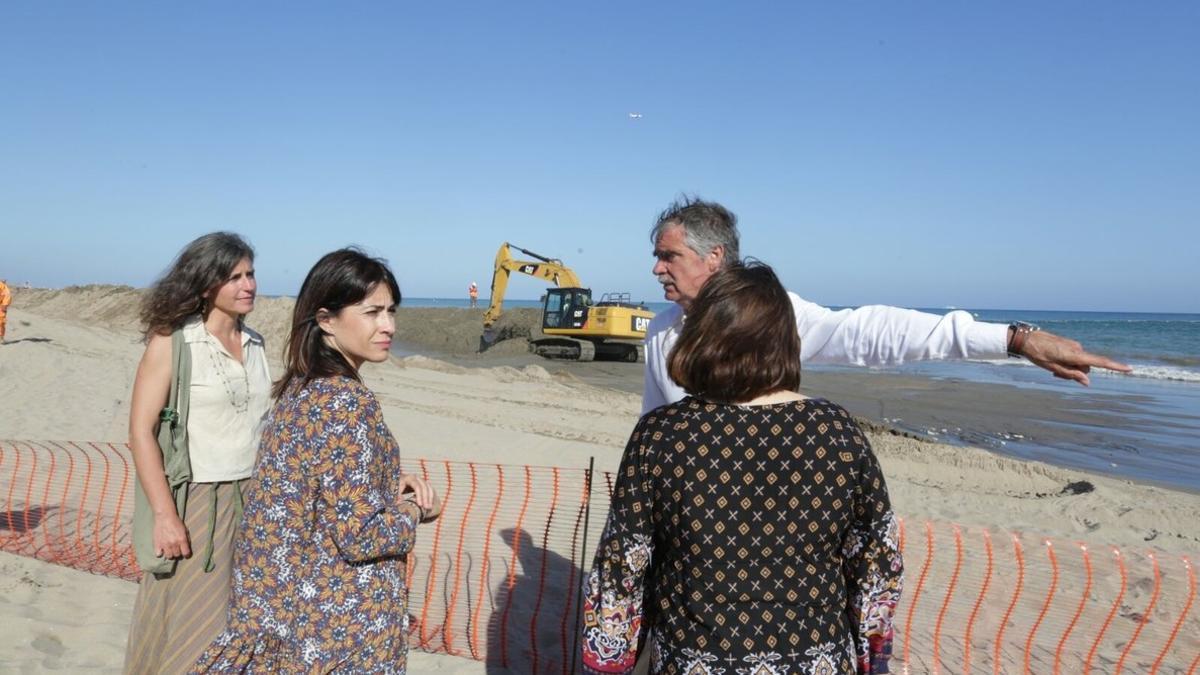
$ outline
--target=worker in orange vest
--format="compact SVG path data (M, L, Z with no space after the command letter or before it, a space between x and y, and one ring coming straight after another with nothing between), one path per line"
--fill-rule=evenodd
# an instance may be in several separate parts
M4 279L0 279L0 344L4 341L6 330L7 311L12 299L11 292Z

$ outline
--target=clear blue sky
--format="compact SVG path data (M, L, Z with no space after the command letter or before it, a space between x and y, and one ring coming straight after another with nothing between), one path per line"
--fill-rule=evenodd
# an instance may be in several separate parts
M1200 312L1200 5L1194 2L866 3L605 2L601 3L144 3L4 2L0 12L0 277L47 286L99 282L147 286L189 239L217 228L239 231L256 245L262 291L291 294L319 254L353 242L391 259L406 295L461 297L472 279L487 288L495 249L504 240L566 260L596 292L628 289L637 299L658 300L647 233L657 213L681 191L721 201L740 215L744 251L776 266L789 288L825 304ZM524 279L512 285L512 297L537 298L540 284Z

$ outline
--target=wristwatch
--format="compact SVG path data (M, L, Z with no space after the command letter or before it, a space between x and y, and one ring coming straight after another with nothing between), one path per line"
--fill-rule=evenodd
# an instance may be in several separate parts
M1036 332L1040 330L1040 326L1030 323L1022 321L1015 321L1009 324L1010 334L1007 347L1007 352L1010 357L1022 357L1024 344L1029 334Z

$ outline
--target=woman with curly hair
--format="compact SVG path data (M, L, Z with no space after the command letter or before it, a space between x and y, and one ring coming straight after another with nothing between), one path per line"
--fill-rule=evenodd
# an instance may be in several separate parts
M254 309L257 288L252 247L236 234L217 231L190 242L143 299L141 314L146 346L134 380L128 437L142 495L153 514L152 530L135 531L140 564L145 572L136 599L126 655L126 673L185 673L211 640L223 630L232 562L233 542L241 511L241 489L254 468L261 421L270 402L271 382L262 336L244 324L244 317ZM191 371L180 399L188 399L187 407L176 412L186 435L186 453L166 463L156 435L175 377L173 348L186 351Z

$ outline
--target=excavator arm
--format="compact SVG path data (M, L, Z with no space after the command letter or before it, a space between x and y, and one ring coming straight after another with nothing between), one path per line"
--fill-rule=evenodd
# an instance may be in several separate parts
M581 282L574 272L559 260L543 256L505 242L500 247L496 255L491 288L490 306L484 316L484 325L485 333L499 319L510 274L516 272L542 279L558 287L581 287ZM510 248L536 259L532 261L514 259L511 254Z

